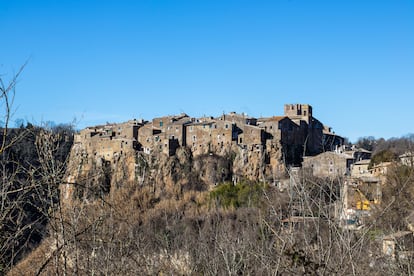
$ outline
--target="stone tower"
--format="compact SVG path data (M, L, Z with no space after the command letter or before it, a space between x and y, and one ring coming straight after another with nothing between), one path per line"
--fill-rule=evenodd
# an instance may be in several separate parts
M313 107L308 104L285 104L284 107L284 115L288 117L292 120L300 120L305 121L309 124L311 120L312 116L312 108Z

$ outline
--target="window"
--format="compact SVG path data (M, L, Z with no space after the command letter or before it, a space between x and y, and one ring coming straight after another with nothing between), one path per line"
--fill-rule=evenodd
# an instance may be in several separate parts
M226 123L225 128L228 129L229 127L228 123L227 125Z
M193 135L192 138L192 139L195 143L196 140L196 137L197 136Z
M163 127L163 121L160 121L159 124L160 127Z
M304 114L305 117L307 113L306 111L303 112Z

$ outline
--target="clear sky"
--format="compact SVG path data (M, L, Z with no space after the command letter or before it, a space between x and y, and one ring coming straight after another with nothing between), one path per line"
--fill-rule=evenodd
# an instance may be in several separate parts
M17 85L14 119L22 118L37 123L48 120L66 124L77 118L78 128L108 122L119 122L134 118L150 119L154 117L185 112L191 116L218 115L229 111L244 112L254 117L282 115L284 103L308 103L313 106L315 117L352 141L362 136L399 137L413 132L414 104L414 0L275 0L271 1L219 0L135 0L58 1L32 0L0 0L0 73L6 81L28 59L27 65Z

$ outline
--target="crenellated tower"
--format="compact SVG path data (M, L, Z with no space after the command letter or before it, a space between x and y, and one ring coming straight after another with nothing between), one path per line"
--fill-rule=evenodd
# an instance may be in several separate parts
M300 120L305 121L309 124L313 115L312 114L312 106L308 104L285 104L284 107L284 115L288 117L293 120Z

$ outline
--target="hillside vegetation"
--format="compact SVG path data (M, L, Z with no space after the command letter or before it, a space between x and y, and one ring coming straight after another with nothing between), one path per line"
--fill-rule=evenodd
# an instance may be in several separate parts
M32 144L42 146L44 150L37 153L39 177L32 180L48 190L37 201L36 209L41 208L44 222L38 231L40 238L22 252L32 252L19 255L26 257L10 271L9 275L92 274L121 275L177 274L182 275L237 275L246 274L263 275L278 274L299 275L310 274L361 275L406 274L410 269L412 259L393 261L381 256L381 237L394 231L406 229L406 225L401 218L413 211L412 169L407 167L397 167L389 177L390 185L384 191L384 200L363 230L351 231L339 227L334 215L340 194L338 188L342 180L332 181L301 175L294 178L300 184L281 191L276 187L253 181L244 180L238 183L225 182L211 188L203 184L191 185L187 179L197 180L189 167L173 158L167 158L154 163L171 181L157 183L158 180L130 183L119 183L107 193L94 193L93 197L81 197L63 205L55 197L52 187L58 187L65 179L63 175L54 175L55 168L65 163L48 164L54 159L40 158L56 152L60 146L53 133L40 131L37 135L45 140ZM5 259L2 266L8 270L19 258ZM78 183L70 183L80 190L93 189ZM171 161L176 166L171 174ZM20 249L24 241L15 247Z
M413 230L414 168L396 163L390 168L382 189L382 201L372 209L363 226L352 230L339 224L338 215L343 206L343 176L333 179L316 178L300 171L286 170L283 181L268 183L256 173L261 168L248 163L238 169L250 170L250 176L257 175L255 179L235 178L233 165L242 162L236 152L229 151L224 155L208 154L194 157L188 149L179 148L174 156L133 151L114 157L112 163L100 157L83 155L81 146L73 144L74 131L69 125L52 128L36 127L30 124L17 129L9 129L10 113L9 99L13 96L15 78L9 86L0 85L0 100L4 103L5 113L0 139L0 175L1 179L0 200L0 274L17 275L344 275L411 275L414 262L414 242L405 242L403 254L393 258L383 256L382 247L383 237L400 231ZM373 151L373 165L385 161L393 161L399 155L412 148L413 137L386 140L367 137L360 140L357 145Z

